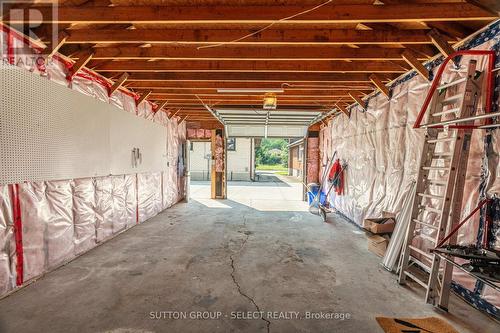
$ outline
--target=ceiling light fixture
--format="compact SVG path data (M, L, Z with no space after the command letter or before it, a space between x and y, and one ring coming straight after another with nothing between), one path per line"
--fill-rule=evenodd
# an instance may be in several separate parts
M277 96L271 93L266 93L263 100L263 109L268 110L275 110L277 106Z

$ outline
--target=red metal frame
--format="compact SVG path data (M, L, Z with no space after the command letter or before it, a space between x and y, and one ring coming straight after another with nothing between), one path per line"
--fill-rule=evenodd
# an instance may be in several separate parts
M433 82L414 124L413 128L421 128L421 123L432 99L434 93L440 84L440 80L445 69L450 60L451 60L458 56L468 55L475 56L488 56L488 63L486 73L487 73L486 80L487 80L486 95L487 100L485 109L485 113L491 113L491 102L493 95L493 72L495 61L495 52L491 50L463 50L461 51L457 51L446 58L440 66L434 78ZM449 128L470 129L474 129L478 126L470 125L450 125ZM441 128L444 126L428 126L434 128ZM487 124L491 123L491 119L487 119Z
M453 229L453 230L436 245L436 249L440 247L459 230L476 212L483 206L489 202L490 202L490 199L483 199L478 205L475 209L456 226ZM489 224L487 221L486 227L484 233L488 233ZM486 242L488 241L483 238L483 247Z

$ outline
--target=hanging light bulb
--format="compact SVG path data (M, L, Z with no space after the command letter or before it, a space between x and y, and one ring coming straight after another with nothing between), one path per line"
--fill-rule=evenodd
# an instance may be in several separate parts
M263 106L264 109L272 109L272 110L276 109L277 105L277 98L275 94L271 93L266 93L264 97Z

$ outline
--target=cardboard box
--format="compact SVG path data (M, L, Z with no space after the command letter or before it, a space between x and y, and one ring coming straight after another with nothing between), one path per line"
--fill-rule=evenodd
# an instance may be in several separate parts
M395 214L387 212L382 213L383 218L368 218L363 221L363 228L370 231L375 234L391 233L394 229L396 221L395 220Z
M389 237L387 236L371 235L373 236L368 236L368 250L376 254L381 257L383 257L387 249L387 248L389 241Z

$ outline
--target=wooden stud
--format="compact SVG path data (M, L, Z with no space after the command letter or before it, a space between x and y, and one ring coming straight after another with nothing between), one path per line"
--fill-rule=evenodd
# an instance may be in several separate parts
M65 31L63 30L59 32L58 37L57 44L53 45L51 45L51 47L44 50L47 54L48 53L47 57L50 58L52 58L65 43L69 37L69 34Z
M123 73L117 81L115 81L115 82L109 90L109 96L110 96L117 90L122 86L129 76L128 73Z
M177 109L172 115L168 116L169 119L171 119L176 116L179 112L180 111L183 109L181 108Z
M421 62L419 62L412 52L408 50L405 50L402 54L403 59L411 66L416 70L418 74L419 74L423 77L428 81L430 81L429 78L429 71L425 68Z
M147 99L152 92L150 89L149 91L147 91L140 96L136 103L137 106L139 106L143 101Z
M454 53L455 51L444 37L436 30L431 30L428 34L433 43L445 57L447 57Z
M155 113L161 111L168 102L167 100L163 100L165 101L161 101L158 105L157 103L157 108L155 109Z
M373 73L370 77L371 82L377 86L377 87L382 93L388 97L389 97L389 90L378 76L374 74Z
M334 105L344 114L348 117L350 117L350 112L343 106L339 104Z
M93 52L87 52L86 54L82 54L82 55L78 60L76 63L74 63L71 69L71 74L70 76L72 77L80 71L91 59L94 54Z
M180 124L184 121L190 116L188 115L187 115L183 116L183 117L179 119L178 124Z
M364 109L365 109L365 103L360 96L361 94L360 92L356 91L351 91L349 94L356 103Z

